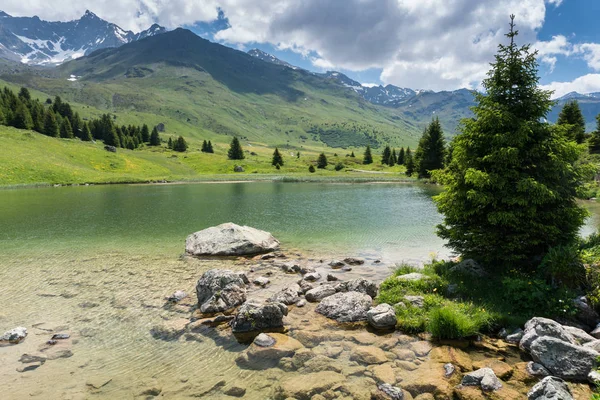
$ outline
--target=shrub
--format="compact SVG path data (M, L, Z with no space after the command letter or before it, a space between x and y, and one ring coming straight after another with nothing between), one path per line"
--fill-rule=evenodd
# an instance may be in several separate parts
M310 173L314 173L315 171L315 169L313 165L310 165L308 170L309 170Z
M426 329L436 338L441 339L456 339L469 337L477 334L490 328L494 321L494 316L483 308L478 308L471 304L463 303L446 302L443 307L437 307L432 309L429 314L429 321Z
M337 171L339 171L345 168L344 164L343 164L340 162L336 164L335 169Z
M557 246L550 249L544 257L540 265L539 270L543 275L551 280L553 284L559 283L571 287L578 287L585 281L585 272L578 247L574 245L567 245L563 246Z

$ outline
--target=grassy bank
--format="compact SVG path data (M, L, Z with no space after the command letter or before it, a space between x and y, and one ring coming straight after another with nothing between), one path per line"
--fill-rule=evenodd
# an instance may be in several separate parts
M0 126L0 187L13 187L64 184L89 184L167 182L193 182L247 180L298 182L414 182L411 178L406 177L403 166L385 167L377 163L366 166L361 164L361 159L333 149L326 153L330 165L325 169L317 169L315 173L308 173L308 165L315 165L319 153L314 151L301 152L298 158L297 152L283 151L285 165L278 170L271 165L272 148L259 144L253 144L250 148L246 147L246 159L238 161L227 160L227 146L223 144L216 145L214 154L201 153L198 149L201 145L192 140L189 152L180 153L169 150L164 146L157 148L148 147L137 150L118 149L117 153L107 152L101 143L82 142L76 139L65 139L51 138L34 132ZM234 173L236 164L244 168L244 173ZM334 166L341 162L345 168L336 172Z

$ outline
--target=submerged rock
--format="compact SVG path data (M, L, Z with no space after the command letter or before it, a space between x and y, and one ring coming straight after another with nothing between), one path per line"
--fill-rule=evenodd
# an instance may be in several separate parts
M363 259L351 257L348 257L343 260L346 264L355 266L359 265L363 265L365 262Z
M487 391L493 391L498 390L502 387L502 383L496 376L491 368L482 368L478 370L465 375L462 380L461 384L464 386L480 386L482 390Z
M0 342L7 342L13 344L17 344L26 338L27 334L27 329L24 327L17 327L5 332L0 338Z
M293 285L290 287L286 288L275 294L270 297L267 301L270 302L277 302L282 303L286 305L291 305L297 303L301 298L297 295L301 288L297 285Z
M288 310L287 306L281 303L270 303L263 305L253 302L245 302L239 309L237 314L231 323L233 333L258 331L263 330L283 327L283 317L288 314Z
M328 390L345 381L346 377L339 373L331 371L322 371L320 372L311 373L300 375L295 375L283 379L277 389L276 395L275 399L286 399L290 398L299 399L309 399L316 398L315 396Z
M306 300L310 302L318 302L336 293L336 288L332 285L326 284L314 288L305 293Z
M279 241L274 238L270 233L246 226L241 226L231 223L225 223L215 227L211 227L189 235L186 240L186 252L191 255L232 256L251 255L270 252L279 248Z
M393 329L395 326L397 321L395 312L394 308L390 305L384 303L370 309L367 313L367 320L371 326L377 329Z
M385 394L386 398L388 398L391 400L404 400L404 393L402 389L398 387L392 386L391 384L387 383L377 384L378 389Z
M196 291L201 312L206 313L213 313L226 311L234 308L243 303L246 299L246 291L245 284L246 279L239 274L229 270L222 270L214 269L205 272L199 280L196 287Z
M372 298L367 294L356 292L342 292L326 297L317 307L315 311L329 318L337 320L339 322L352 322L363 321L367 319L367 312L370 308L372 303Z
M534 386L528 393L528 400L572 400L573 398L569 388L562 379L550 376L545 378Z
M185 291L179 290L178 290L168 297L167 298L166 300L172 303L177 303L184 299L188 297L188 295Z
M337 260L332 260L329 264L333 269L337 269L342 268L345 264L344 262Z

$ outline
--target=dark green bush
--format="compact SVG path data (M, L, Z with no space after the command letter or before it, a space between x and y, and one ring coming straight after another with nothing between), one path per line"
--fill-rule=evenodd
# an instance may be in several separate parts
M574 245L560 246L551 248L546 254L541 263L539 269L540 273L554 284L561 284L573 288L581 286L585 279L585 271L578 246Z

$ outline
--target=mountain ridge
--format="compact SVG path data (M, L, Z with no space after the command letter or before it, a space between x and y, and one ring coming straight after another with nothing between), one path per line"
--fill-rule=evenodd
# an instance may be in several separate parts
M66 21L49 21L41 20L38 16L28 17L14 17L0 10L0 57L30 65L56 65L85 55L102 48L114 47L166 32L166 28L156 24L143 31L136 33L124 30L117 25L103 20L91 11L87 10L82 17L76 20Z

